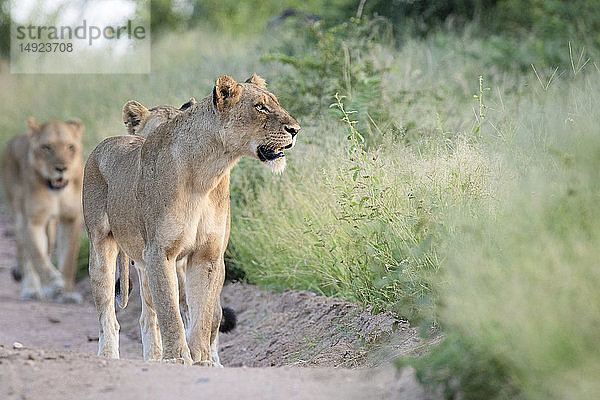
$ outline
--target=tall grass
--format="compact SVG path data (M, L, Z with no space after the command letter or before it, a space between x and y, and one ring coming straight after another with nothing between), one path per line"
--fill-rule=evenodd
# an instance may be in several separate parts
M388 310L414 322L433 319L438 290L437 276L444 256L440 251L444 230L444 216L451 210L464 204L490 202L495 196L496 155L489 153L480 139L484 134L489 137L491 128L480 121L481 135L473 135L472 94L466 81L441 79L450 64L463 65L465 73L474 68L457 49L469 46L469 41L458 36L451 51L435 41L411 42L398 52L382 33L380 24L354 22L322 32L317 28L308 26L308 37L302 46L283 35L274 45L288 53L269 53L268 61L279 60L285 79L275 81L278 96L300 112L299 122L304 126L300 143L289 155L290 167L282 177L274 177L248 169L244 162L233 176L233 217L229 261L241 266L250 280L275 288L303 288L329 295L335 295L373 305L375 311ZM337 102L333 95L336 89L345 96ZM361 34L368 38L379 37L379 41L365 41ZM493 81L505 79L499 74ZM475 74L472 86L478 85ZM327 85L314 85L327 80ZM510 90L519 90L514 83Z
M447 286L440 297L444 300L442 319L463 335L474 339L479 346L509 364L514 380L520 384L529 398L596 398L600 392L600 340L597 334L600 323L600 271L598 267L600 231L597 202L600 197L600 186L597 175L600 161L600 139L598 135L598 115L594 110L599 100L598 91L600 80L596 71L591 71L573 82L559 82L521 103L516 113L521 122L515 133L515 141L499 149L505 160L505 167L516 179L498 181L504 196L495 210L479 211L471 219L453 212L449 217L452 225L457 227L454 237L448 239Z
M249 279L277 288L289 287L308 289L324 294L340 296L374 305L376 310L391 310L402 316L415 321L419 318L431 318L436 295L435 278L440 267L441 216L462 203L465 196L476 202L483 201L493 194L479 183L492 173L495 165L464 137L426 157L388 137L380 148L363 152L351 152L352 141L339 137L336 147L323 147L318 137L323 131L333 135L332 128L322 123L304 132L306 142L316 142L310 146L300 146L290 158L291 168L281 177L265 176L253 193L233 215L230 257L243 266ZM235 180L244 178L236 174L233 183L238 188L251 183ZM334 126L340 136L346 134L344 126Z

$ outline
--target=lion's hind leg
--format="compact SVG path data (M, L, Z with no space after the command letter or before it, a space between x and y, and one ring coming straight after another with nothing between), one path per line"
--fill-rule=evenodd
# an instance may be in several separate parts
M186 277L185 272L187 265L187 257L185 257L180 260L176 261L176 267L177 277L179 292L179 303L180 313L183 321L184 327L187 331L189 324L189 310L187 302L185 285L186 287Z
M116 264L115 262L118 250L117 243L110 233L106 235L90 235L90 257L89 270L90 280L94 301L97 309L100 326L99 337L99 346L98 355L113 358L119 358L119 331L120 327L116 318L115 309L115 278Z
M148 360L157 361L161 359L162 355L162 346L157 316L152 300L146 268L137 261L135 265L139 278L142 309L139 321L140 325L143 349L143 356L144 360Z

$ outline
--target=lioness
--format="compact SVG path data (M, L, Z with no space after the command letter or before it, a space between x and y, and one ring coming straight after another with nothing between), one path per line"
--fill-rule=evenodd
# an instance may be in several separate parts
M149 109L136 101L128 101L123 108L123 122L127 128L128 134L146 137L156 129L159 125L170 120L179 115L198 102L192 97L178 109L174 107L165 105L153 107ZM116 297L121 308L126 307L130 290L129 286L127 258L119 251L118 260L120 277L115 284ZM235 313L231 308L222 307L222 319L219 328L219 332L229 332L235 328L237 320ZM187 256L176 261L176 267L178 282L178 289L185 288L186 277L185 272L187 264ZM179 290L179 306L185 329L189 324L189 313L185 290ZM147 275L135 265L141 286L148 286ZM139 294L150 296L149 290L143 290ZM218 354L213 354L213 359L218 359ZM150 297L143 301L151 301ZM142 323L142 332L144 327Z
M14 275L22 275L23 281L21 297L25 299L50 299L66 302L81 302L81 296L74 291L74 282L82 223L81 208L81 199L83 166L80 140L84 127L81 121L73 120L65 122L49 121L40 126L32 116L28 121L29 132L15 137L5 147L2 158L2 178L7 200L12 210L17 246L18 272ZM56 232L56 257L60 272L52 265L50 253L53 251Z
M90 275L93 295L99 315L100 328L99 355L119 358L118 341L119 327L114 310L115 260L119 249L134 260L147 275L149 296L152 302L143 301L141 324L147 327L142 334L144 358L220 367L216 355L221 311L219 299L224 277L223 255L229 237L229 172L243 155L258 159L276 172L282 172L285 167L284 150L293 147L300 126L279 104L275 96L267 91L264 80L254 75L247 82L239 83L227 75L219 77L211 94L180 115L160 125L146 138L130 135L108 138L98 145L89 157L85 168L83 194L84 219L90 240ZM189 326L185 332L178 306L178 288L174 262L187 256L188 260L185 289L190 310Z
M187 110L192 106L197 103L196 99L192 97L178 109L171 106L162 105L148 109L136 101L130 101L125 104L123 108L123 122L127 128L128 134L146 137L155 130L158 126L180 114Z

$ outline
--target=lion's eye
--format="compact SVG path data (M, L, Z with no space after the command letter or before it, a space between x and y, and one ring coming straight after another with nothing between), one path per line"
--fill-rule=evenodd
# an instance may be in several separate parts
M43 151L48 152L50 152L52 150L51 147L52 146L46 145L41 145L40 147Z
M75 146L73 145L69 145L68 149L69 149L70 152L75 152Z
M261 103L257 104L256 103L255 107L259 112L268 113L271 111L263 104L259 104Z

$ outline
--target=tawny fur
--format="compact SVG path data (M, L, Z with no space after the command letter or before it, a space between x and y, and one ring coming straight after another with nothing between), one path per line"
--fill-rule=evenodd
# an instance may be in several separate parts
M192 97L178 109L174 107L165 105L158 106L148 109L139 102L131 100L124 105L122 114L124 123L129 135L138 135L145 138L151 133L155 131L157 127L187 110L193 105L197 103L196 99ZM127 305L130 290L129 285L129 259L120 251L117 257L117 262L119 266L119 279L116 288L117 292L116 296L119 306L124 309ZM185 292L183 289L180 293L180 309L185 325L187 321L187 306L185 298ZM177 260L177 266L178 280L185 282L185 277L180 277L180 274L185 274L185 266L187 259ZM138 269L138 276L141 277Z
M266 90L258 77L254 76L244 83L237 83L229 76L222 76L217 81L212 94L191 107L188 111L160 125L146 138L130 135L106 139L91 153L85 168L83 195L84 218L90 241L90 278L100 323L99 355L119 358L118 341L119 328L114 309L115 259L119 250L135 261L141 273L142 311L141 318L144 358L220 367L217 350L217 336L222 313L219 298L224 278L223 255L229 238L229 172L242 156L257 158L275 171L282 171L285 165L284 150L293 147L300 126L279 104L275 96ZM188 258L185 287L190 319L186 331L178 307L178 286L175 261L184 257Z
M128 101L123 108L123 121L128 130L128 134L146 137L162 124L170 120L184 112L198 102L192 97L178 109L174 107L166 105L158 106L148 109L137 101ZM119 267L119 278L115 286L117 302L121 308L126 308L130 290L129 285L130 281L129 276L129 259L120 251L117 257L117 264ZM184 323L184 327L188 328L188 308L185 290L181 290L185 285L186 279L185 272L187 265L187 257L184 257L176 261L176 268L178 280L179 296L179 306L181 315ZM231 308L223 307L222 312L223 317L219 326L219 332L229 332L235 328L237 321L235 313ZM138 277L141 277L138 270Z
M32 116L28 121L29 132L15 137L7 144L2 157L2 179L6 196L12 212L17 245L18 270L23 279L21 297L27 299L49 299L65 302L80 302L82 297L73 290L82 223L81 202L83 167L80 137L85 128L79 119L65 122L49 121L40 126ZM58 270L51 263L51 254L55 247Z

